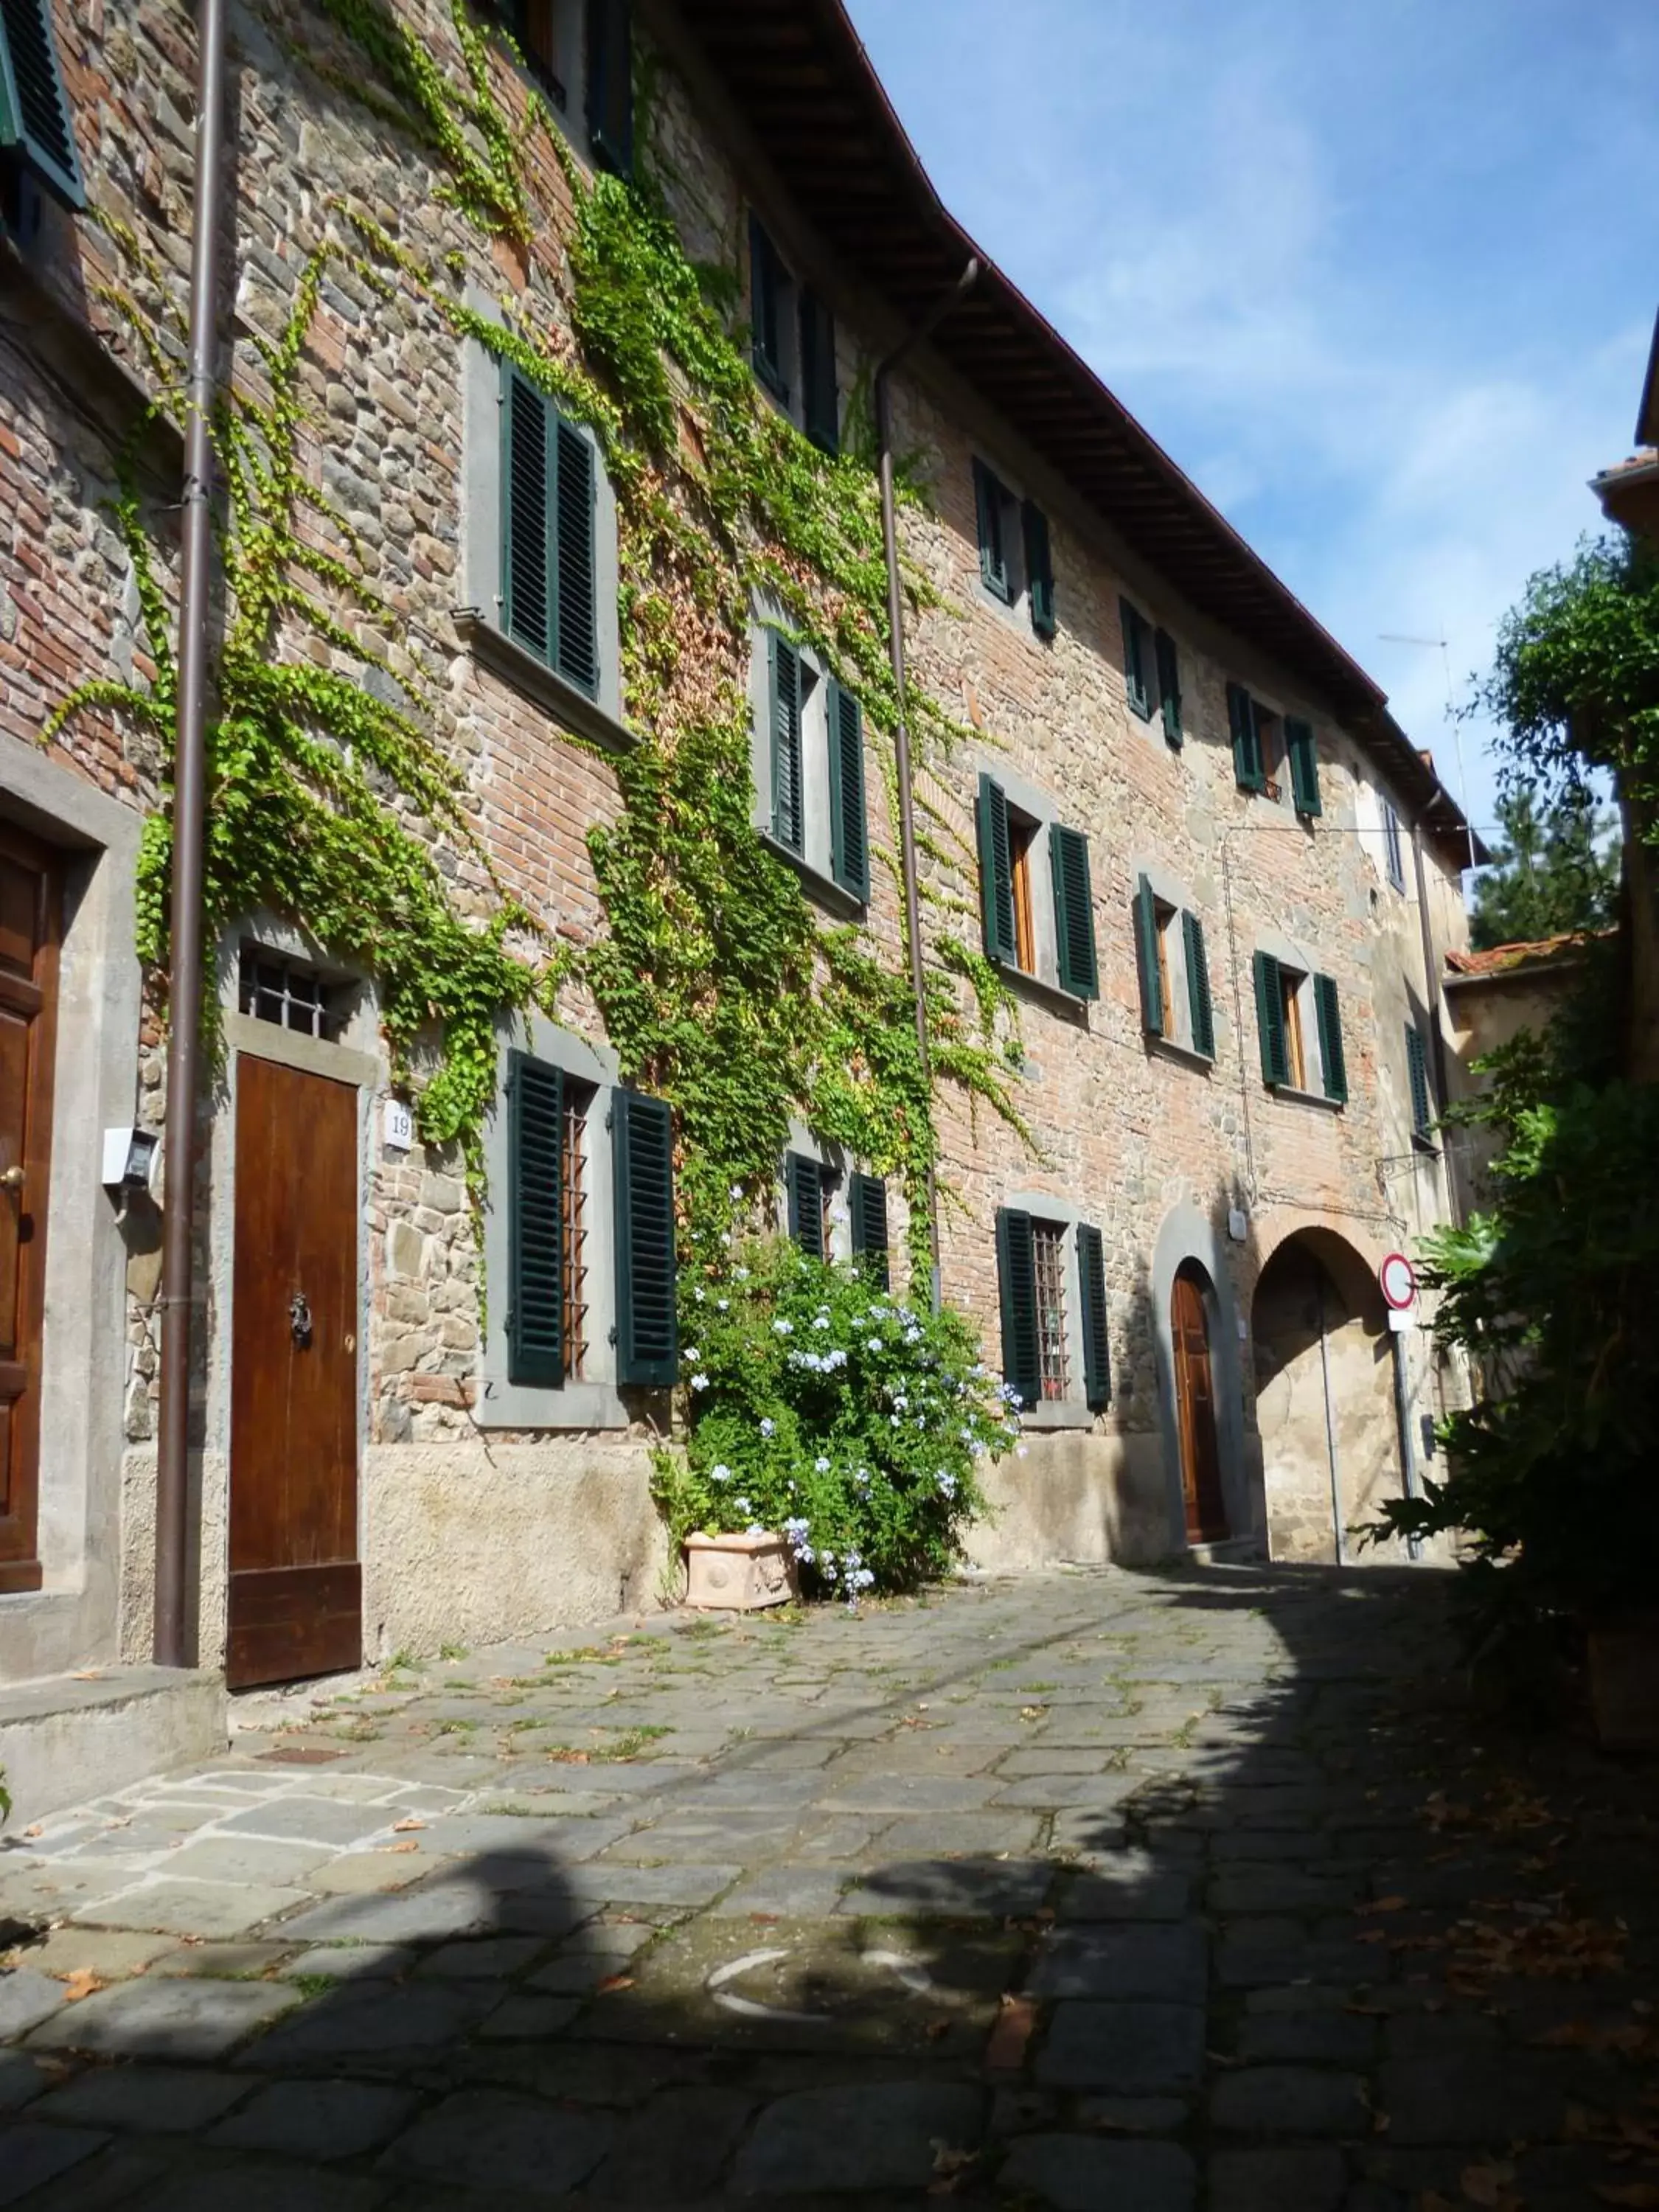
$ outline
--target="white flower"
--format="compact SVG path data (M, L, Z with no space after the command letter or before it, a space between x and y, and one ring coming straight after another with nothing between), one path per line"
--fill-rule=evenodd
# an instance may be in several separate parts
M786 1319L775 1320L773 1325L774 1334L781 1336L787 1336L793 1334L793 1324Z
M706 1293L701 1286L695 1286L693 1291L693 1296L696 1302L701 1303L705 1302Z
M822 1328L829 1327L830 1323L830 1316L826 1310L820 1310L814 1317L813 1326Z
M757 1522L751 1522L745 1533L750 1535L754 1536L761 1535L765 1533L762 1526Z
M693 1391L699 1391L708 1389L710 1379L705 1372L697 1372L691 1376L690 1386Z
M723 1248L730 1249L733 1241L730 1231L722 1231L720 1237L720 1241Z
M722 1312L729 1310L729 1300L723 1297L716 1300L717 1309ZM696 1294L701 1300L703 1295L701 1291Z
M695 1364L701 1358L700 1351L696 1348L687 1348L682 1351L681 1358L688 1363Z
M1016 1455L1021 1458L1029 1455L1029 1448L1022 1443L1016 1448Z
M827 1455L819 1455L814 1462L817 1471L822 1474L829 1472L831 1465L830 1461Z
M729 1195L732 1200L736 1201L740 1200L743 1195L742 1186L733 1182L729 1188Z
M763 1437L770 1437L775 1432L775 1423L770 1417L763 1417L759 1423L759 1431Z
M744 1281L748 1279L750 1272L745 1267L738 1266L732 1270L734 1279L740 1281Z
M728 1466L722 1462L713 1466L709 1472L711 1480L722 1483L731 1479L732 1471Z
M879 1352L882 1348L882 1343L879 1336L872 1335L868 1339L866 1348L872 1352Z
M753 1510L750 1499L739 1496L735 1501L737 1510L744 1515L751 1513Z
M937 1486L941 1493L948 1498L954 1496L957 1486L955 1478L946 1472L941 1472L936 1476Z
M903 1394L896 1394L892 1401L895 1407L902 1411L908 1410L908 1402L907 1396Z

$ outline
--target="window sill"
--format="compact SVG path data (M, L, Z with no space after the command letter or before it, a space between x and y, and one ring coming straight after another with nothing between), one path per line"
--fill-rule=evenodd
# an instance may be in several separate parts
M1073 1431L1092 1428L1097 1417L1086 1406L1076 1401L1041 1401L1019 1412L1023 1430L1035 1431Z
M1419 1156L1437 1160L1440 1156L1440 1148L1432 1137L1423 1133L1413 1131L1412 1140L1413 1149Z
M1214 1055L1205 1054L1181 1040L1148 1030L1146 1034L1148 1046L1155 1056L1169 1058L1206 1074L1212 1070L1215 1063Z
M1334 1115L1344 1110L1346 1102L1328 1097L1322 1093L1316 1094L1288 1085L1274 1085L1267 1086L1275 1098L1284 1102L1315 1109Z
M514 1384L503 1374L484 1369L471 1418L479 1429L561 1431L627 1431L635 1417L629 1404L629 1397L643 1405L663 1394L645 1389L623 1390L613 1382L586 1381L569 1382L560 1388Z
M848 920L861 920L866 914L868 902L847 889L769 830L757 825L760 841L771 854L788 866L800 879L806 892L833 914Z
M451 617L458 636L475 659L550 713L553 719L571 732L613 752L631 750L638 742L636 735L599 702L586 695L489 622L477 608L465 607L453 610Z
M1044 977L1029 972L1006 962L993 962L997 973L1010 988L1047 1005L1053 1010L1079 1019L1086 1018L1087 1008L1091 1002Z

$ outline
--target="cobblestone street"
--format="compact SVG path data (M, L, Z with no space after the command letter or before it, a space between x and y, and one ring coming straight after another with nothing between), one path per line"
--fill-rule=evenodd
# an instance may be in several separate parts
M1140 2212L1390 2212L1390 2207L1659 2205L1654 1769L1613 1764L1569 1741L1486 1733L1466 1712L1442 1631L1443 1577L1260 1569L1101 1572L964 1587L914 1603L744 1622L670 1617L594 1642L462 1654L343 1690L257 1702L229 1756L6 1838L0 1878L0 2203L320 2212L552 2203L676 2205L958 2203Z

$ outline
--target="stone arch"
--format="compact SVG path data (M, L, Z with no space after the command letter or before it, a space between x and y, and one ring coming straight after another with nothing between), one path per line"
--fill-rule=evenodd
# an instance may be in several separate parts
M1153 1328L1160 1430L1163 1443L1166 1527L1171 1550L1183 1550L1188 1543L1183 1504L1171 1314L1176 1278L1184 1267L1198 1279L1206 1306L1214 1389L1223 1495L1229 1536L1235 1540L1253 1537L1261 1527L1258 1496L1244 1426L1237 1310L1224 1232L1215 1220L1189 1200L1182 1200L1166 1212L1155 1241L1149 1289Z

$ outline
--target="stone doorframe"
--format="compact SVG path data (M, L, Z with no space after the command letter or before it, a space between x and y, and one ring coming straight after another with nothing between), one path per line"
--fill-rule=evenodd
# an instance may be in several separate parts
M1171 1306L1176 1277L1184 1264L1192 1262L1203 1272L1224 1501L1230 1540L1254 1538L1265 1526L1258 1455L1250 1454L1244 1417L1237 1314L1227 1241L1207 1216L1189 1200L1182 1200L1164 1216L1154 1247L1150 1284L1161 1433L1164 1450L1167 1523L1173 1553L1188 1549L1182 1491Z

